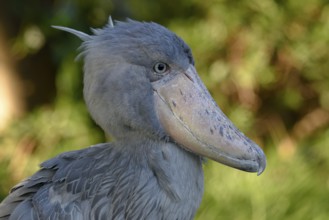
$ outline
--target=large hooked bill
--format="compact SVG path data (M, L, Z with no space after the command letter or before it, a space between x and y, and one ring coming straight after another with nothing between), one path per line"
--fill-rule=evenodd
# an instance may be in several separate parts
M186 71L165 75L162 79L152 83L154 94L155 107L160 121L166 132L180 145L196 154L206 157L231 167L250 172L257 172L259 176L264 170L266 166L266 158L262 149L237 129L219 108L200 79L193 65L190 65Z

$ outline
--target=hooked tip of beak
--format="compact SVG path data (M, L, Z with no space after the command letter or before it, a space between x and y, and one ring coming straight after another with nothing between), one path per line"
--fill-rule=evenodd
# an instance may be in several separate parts
M259 170L258 168L257 176L261 175L264 171L266 167L266 157L262 150L259 150L259 154L260 156L258 158Z

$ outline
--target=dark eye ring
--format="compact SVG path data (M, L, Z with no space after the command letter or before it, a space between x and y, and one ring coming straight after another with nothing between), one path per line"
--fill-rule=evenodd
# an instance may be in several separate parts
M155 72L159 74L163 74L168 70L168 66L167 64L162 62L159 62L155 64L153 68Z

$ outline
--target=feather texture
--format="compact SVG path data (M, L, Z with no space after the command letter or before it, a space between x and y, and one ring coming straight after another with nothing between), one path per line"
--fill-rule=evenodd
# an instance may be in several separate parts
M31 177L18 184L12 189L10 195L0 204L0 219L42 219L58 220L63 219L71 220L84 219L173 219L192 219L201 199L203 186L203 179L200 159L171 143L153 143L149 141L142 143L137 141L136 146L125 147L126 143L106 144L101 144L81 150L64 153L41 164L41 169ZM178 160L185 160L184 164Z

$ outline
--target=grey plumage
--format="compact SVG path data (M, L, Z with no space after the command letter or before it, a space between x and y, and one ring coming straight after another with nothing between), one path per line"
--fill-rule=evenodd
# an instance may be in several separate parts
M62 154L41 164L41 170L28 179L14 187L12 193L2 202L1 211L2 219L6 219L11 214L11 219L118 219L176 219L191 219L201 199L203 184L200 160L169 143L168 144L153 142L149 142L146 146L145 142L134 142L135 146L120 141L115 144L101 144L85 149ZM186 178L190 179L183 184L172 186L171 182L183 182ZM179 175L176 165L182 165ZM181 158L188 160L188 164L182 163ZM189 178L195 173L199 174L193 179ZM160 144L166 145L161 148Z
M115 137L115 142L101 144L80 150L64 153L41 164L41 169L32 176L15 186L9 195L0 205L0 219L118 219L192 219L201 201L203 190L202 156L206 156L228 165L245 171L261 173L265 167L265 157L261 149L234 127L218 108L203 85L193 66L194 62L190 48L176 35L158 24L133 21L113 23L111 19L105 28L92 30L93 36L68 28L54 26L57 28L74 34L83 40L81 55L84 57L84 96L88 109L96 123L107 133ZM179 112L180 107L195 102L195 107L183 110L198 116L189 118ZM154 68L159 62L163 71ZM211 119L209 115L219 122L206 122ZM215 135L213 131L220 128L219 134ZM219 140L221 146L212 145ZM211 124L212 128L202 127Z

